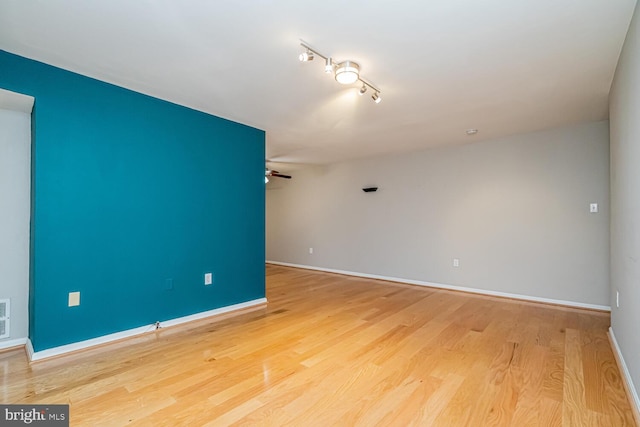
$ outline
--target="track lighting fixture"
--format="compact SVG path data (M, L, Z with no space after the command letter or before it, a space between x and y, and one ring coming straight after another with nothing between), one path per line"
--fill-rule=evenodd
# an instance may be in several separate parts
M299 59L301 62L305 62L312 61L314 58L314 54L311 50L307 49L307 51L302 53L299 55Z
M362 95L370 88L375 92L372 96L374 103L380 103L382 99L380 95L380 90L371 83L360 76L360 68L359 64L351 60L347 60L340 62L336 62L329 56L325 56L309 46L305 42L301 41L301 45L306 51L300 54L299 58L301 62L307 62L313 60L315 54L325 60L324 72L328 74L333 73L336 81L341 84L348 85L359 82L363 85L359 90L359 94Z

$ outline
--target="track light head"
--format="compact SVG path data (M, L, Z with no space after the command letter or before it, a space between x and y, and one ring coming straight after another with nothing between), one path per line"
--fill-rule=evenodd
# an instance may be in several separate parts
M314 55L312 51L308 50L307 51L300 54L299 56L299 60L302 62L306 62L311 61L314 59Z
M379 92L375 92L372 96L373 101L377 104L381 102L382 98L380 97Z
M359 90L359 94L360 96L364 95L364 94L367 90L367 88L365 84L363 84L361 88Z
M331 57L327 57L325 61L325 73L332 73L334 69L334 65Z
M337 64L337 68L335 72L335 77L336 81L342 84L352 84L359 80L359 65L352 61L347 60Z

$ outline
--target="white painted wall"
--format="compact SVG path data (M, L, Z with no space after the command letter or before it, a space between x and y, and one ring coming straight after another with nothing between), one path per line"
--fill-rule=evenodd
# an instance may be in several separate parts
M30 151L31 139L30 114L26 112L0 109L0 299L11 298L10 337L0 340L0 348L4 342L25 339L28 335L29 254L30 188ZM0 93L0 107L3 104Z
M267 260L276 261L537 297L609 306L609 130L607 121L568 127L459 146L437 148L417 153L375 158L296 170L292 180L272 180L267 186ZM589 202L599 202L600 213L589 214ZM377 193L363 193L362 187L379 186ZM452 267L452 258L460 258L460 267Z
M610 95L611 145L611 268L612 328L636 389L636 393L640 395L640 198L640 11L636 8L618 64ZM615 291L620 292L620 308L615 308Z

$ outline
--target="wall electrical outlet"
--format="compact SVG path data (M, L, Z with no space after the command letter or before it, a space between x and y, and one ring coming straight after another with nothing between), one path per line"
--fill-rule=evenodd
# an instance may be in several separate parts
M619 308L620 306L619 295L619 291L616 291L616 308Z
M204 278L204 284L207 285L211 285L213 282L213 274L211 273L205 273Z
M459 267L459 259L455 258L453 260L453 264L452 262L453 267Z
M309 249L309 254L313 254L313 249L311 246Z
M597 213L598 211L598 203L591 203L590 206L590 213Z
M70 292L68 295L68 305L69 307L78 306L80 305L80 292Z

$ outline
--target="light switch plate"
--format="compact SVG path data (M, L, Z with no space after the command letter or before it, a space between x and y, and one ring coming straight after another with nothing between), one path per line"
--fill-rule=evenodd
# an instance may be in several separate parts
M204 278L204 284L207 285L211 285L213 281L213 277L212 273L205 273Z

